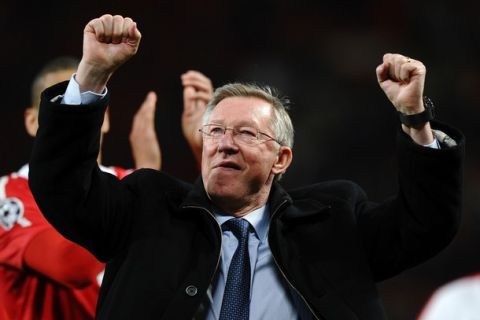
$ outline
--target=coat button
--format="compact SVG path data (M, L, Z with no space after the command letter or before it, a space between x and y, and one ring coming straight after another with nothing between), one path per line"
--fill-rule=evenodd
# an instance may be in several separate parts
M198 291L197 287L193 286L194 285L190 285L186 287L185 291L187 295L192 297L196 295L198 292Z

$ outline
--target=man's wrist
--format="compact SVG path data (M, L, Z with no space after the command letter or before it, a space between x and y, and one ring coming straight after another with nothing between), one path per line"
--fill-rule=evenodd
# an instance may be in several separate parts
M425 146L430 144L433 143L433 142L435 138L429 122L427 122L420 128L415 128L407 127L406 125L402 124L402 129L406 134L410 136L413 141L417 144Z
M75 78L79 85L80 91L81 93L89 91L95 93L100 93L104 90L109 79L113 73L91 65L87 63L82 60L79 65Z
M102 93L96 93L91 91L81 92L80 87L76 79L76 74L73 74L68 85L64 95L62 96L61 104L76 105L86 105L94 103L102 99L106 96L107 92L107 88L105 87Z
M403 113L399 111L398 112L399 117L402 124L410 128L420 128L424 126L424 124L434 119L435 115L435 108L433 103L429 97L425 96L423 98L424 111L414 114L409 114Z

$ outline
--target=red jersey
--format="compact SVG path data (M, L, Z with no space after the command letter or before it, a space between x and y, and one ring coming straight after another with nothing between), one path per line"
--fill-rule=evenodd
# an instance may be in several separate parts
M43 231L54 228L45 219L37 207L28 185L28 165L24 165L19 171L0 178L0 320L77 320L94 319L97 298L101 279L101 275L88 286L78 289L65 286L29 269L25 266L24 259L26 249L34 237ZM122 178L131 171L114 167L106 168L102 166L103 170ZM44 250L55 250L55 246L50 246Z

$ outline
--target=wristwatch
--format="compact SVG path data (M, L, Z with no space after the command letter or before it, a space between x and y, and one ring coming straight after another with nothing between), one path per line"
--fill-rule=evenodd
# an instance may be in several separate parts
M435 107L431 99L424 95L423 100L425 110L423 112L416 114L408 115L398 111L399 116L401 123L409 127L417 128L435 118Z

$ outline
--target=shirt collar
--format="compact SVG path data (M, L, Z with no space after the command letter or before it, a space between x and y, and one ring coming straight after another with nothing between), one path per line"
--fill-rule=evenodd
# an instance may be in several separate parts
M253 211L242 217L243 218L248 221L255 231L258 238L263 242L266 238L268 232L269 222L269 210L268 205L265 205ZM227 221L233 218L232 216L221 212L217 210L214 211L215 217L220 226Z

